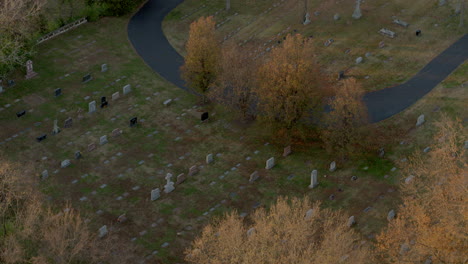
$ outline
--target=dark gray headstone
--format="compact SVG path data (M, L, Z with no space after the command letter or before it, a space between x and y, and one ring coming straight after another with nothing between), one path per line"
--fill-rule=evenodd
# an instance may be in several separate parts
M26 111L24 110L16 113L17 117L21 117L25 115L26 113Z
M138 123L137 119L138 121L137 117L133 117L130 121L130 125L128 126L133 127L135 127L137 124Z
M82 83L86 83L92 80L93 79L91 75L92 74L89 74L85 75L82 79Z
M8 80L8 86L11 87L15 86L16 84L14 80Z
M64 128L68 128L72 127L73 123L73 119L71 118L69 118L65 120L64 124Z
M419 30L416 30L415 34L417 35L415 36L419 36L417 37L421 36L422 33L421 30L417 29Z
M201 121L204 121L208 119L209 117L209 116L208 112L204 112L201 116Z
M54 93L55 97L56 97L60 96L62 91L61 88L56 88L58 89L55 89Z
M42 135L36 138L37 141L40 142L46 139L47 135L45 134Z
M80 151L76 151L75 154L75 159L81 159L82 157L82 155Z

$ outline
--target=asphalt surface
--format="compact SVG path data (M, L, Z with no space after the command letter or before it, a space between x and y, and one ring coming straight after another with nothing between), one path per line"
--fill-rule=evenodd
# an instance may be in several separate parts
M401 85L390 87L377 91L366 93L364 97L364 101L368 109L370 120L372 122L378 122L390 117L402 111L410 106L429 92L441 82L449 75L461 64L468 59L468 34L466 34L436 57L419 72L409 80ZM165 16L179 4L184 0L149 0L131 19L128 25L128 35L131 42L137 52L152 69L164 78L185 90L189 91L180 76L180 68L184 60L182 56L175 51L166 38L162 30L162 22ZM421 37L424 38L424 31Z

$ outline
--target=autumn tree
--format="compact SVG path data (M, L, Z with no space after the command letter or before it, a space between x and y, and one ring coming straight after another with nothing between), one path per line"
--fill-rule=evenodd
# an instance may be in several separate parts
M338 153L343 157L356 151L363 142L363 129L368 120L366 107L363 102L362 98L364 93L360 86L355 79L346 79L341 84L336 86L335 91L335 95L332 99L330 105L331 111L324 114L323 122L324 128L322 131L321 136L329 152Z
M220 53L220 44L216 36L215 27L215 22L212 16L208 17L201 17L190 25L189 38L186 44L186 49L185 64L181 67L182 77L187 83L188 86L202 94L204 102L205 100L205 94L214 81L217 75Z
M252 49L245 47L241 50L237 44L226 44L222 49L221 54L219 70L216 81L215 82L210 89L209 97L219 102L227 105L240 112L243 118L251 117L254 115L253 111L250 111L255 102L255 99L253 91L256 79L256 71L258 67L258 61L252 59L249 54Z
M221 263L305 263L309 264L356 263L367 263L370 256L366 244L361 243L357 234L346 225L346 218L341 212L320 208L320 203L311 204L309 200L294 198L289 200L285 198L279 198L276 203L267 211L261 208L252 214L252 224L248 225L234 212L226 215L219 221L205 227L201 235L192 243L192 247L186 250L186 260L192 263L208 264Z
M288 35L282 45L272 49L271 53L264 64L259 67L258 74L258 82L256 92L258 97L260 114L268 120L279 124L290 130L304 115L306 111L317 106L320 101L323 87L323 77L320 73L314 58L314 48L311 40L303 37L299 34L294 35Z
M466 231L468 216L468 201L467 178L468 174L466 154L463 143L466 138L466 133L459 120L455 121L443 116L441 121L437 125L439 131L435 138L431 151L423 156L417 153L410 160L410 164L406 170L407 177L405 182L400 185L403 197L403 204L397 209L397 218L391 221L386 229L377 238L381 258L392 263L423 263L429 259L434 263L466 263L468 259L466 253L468 237Z

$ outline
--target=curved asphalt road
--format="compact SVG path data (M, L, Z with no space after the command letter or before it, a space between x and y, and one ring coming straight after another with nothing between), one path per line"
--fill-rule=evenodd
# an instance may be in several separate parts
M383 89L365 94L364 100L368 110L371 122L378 122L402 111L414 103L428 93L456 69L461 64L468 59L468 34L465 35L436 57L419 72L405 83L400 85ZM189 91L180 77L179 71L180 67L183 63L183 57L175 51L169 43L162 30L162 21L167 14L184 0L149 0L131 19L128 25L128 34L131 42L137 52L151 68L167 80L184 89Z

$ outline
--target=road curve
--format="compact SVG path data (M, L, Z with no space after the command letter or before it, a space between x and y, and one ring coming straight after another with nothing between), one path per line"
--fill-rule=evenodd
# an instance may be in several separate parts
M372 92L365 93L364 101L368 109L371 122L378 122L390 117L402 111L410 106L429 92L441 82L468 58L468 34L466 34L454 43L430 62L419 72L409 80L403 84ZM128 27L128 35L131 42L137 52L152 69L166 79L183 89L189 91L180 76L179 70L183 62L183 57L175 51L166 38L162 30L162 22L165 16L179 4L184 0L148 0L143 6L130 20Z

